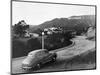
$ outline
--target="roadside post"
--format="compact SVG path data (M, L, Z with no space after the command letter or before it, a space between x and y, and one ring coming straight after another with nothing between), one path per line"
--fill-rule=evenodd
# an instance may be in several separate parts
M44 32L42 32L42 49L44 49Z

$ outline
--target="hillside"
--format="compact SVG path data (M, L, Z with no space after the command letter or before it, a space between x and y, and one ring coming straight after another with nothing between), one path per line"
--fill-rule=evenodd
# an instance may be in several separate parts
M92 26L96 25L95 24L95 15L83 15L81 16L72 16L68 18L71 19L75 19L82 20L82 21L87 23L91 25Z
M80 16L72 16L68 18L56 18L50 21L47 21L37 26L33 27L31 25L30 30L30 32L33 32L39 29L43 30L44 28L55 27L61 27L67 30L67 29L72 30L76 30L76 31L81 33L82 32L85 30L86 31L89 26L95 26L95 15L82 15Z

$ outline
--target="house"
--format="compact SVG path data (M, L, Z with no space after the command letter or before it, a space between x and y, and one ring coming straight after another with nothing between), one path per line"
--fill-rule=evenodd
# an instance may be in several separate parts
M36 37L34 38L39 37L39 34L35 33L29 33L30 37Z
M45 28L44 31L46 34L50 34L57 33L63 30L59 27L58 28L56 27L52 27L50 28Z
M26 32L24 36L25 37L27 38L32 37L36 37L34 38L39 37L39 34L35 33L31 33L26 30Z

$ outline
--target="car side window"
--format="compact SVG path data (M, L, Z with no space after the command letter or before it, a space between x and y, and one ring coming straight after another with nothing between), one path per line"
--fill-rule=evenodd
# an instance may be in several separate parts
M42 51L38 51L40 52L37 52L35 56L38 57L42 57L43 56L43 52Z
M39 51L41 52L36 53L36 57L39 58L44 56L45 54L45 52L43 51Z
M45 50L45 53L48 53L48 50Z

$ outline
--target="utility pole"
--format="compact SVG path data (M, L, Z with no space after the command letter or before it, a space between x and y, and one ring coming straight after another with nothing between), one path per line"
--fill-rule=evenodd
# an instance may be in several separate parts
M44 49L44 32L42 32L42 49Z

